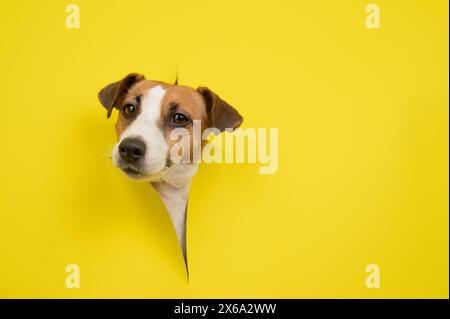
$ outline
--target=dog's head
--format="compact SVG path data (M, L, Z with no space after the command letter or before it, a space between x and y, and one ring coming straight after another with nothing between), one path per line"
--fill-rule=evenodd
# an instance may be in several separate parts
M140 180L157 181L176 165L186 165L187 159L193 160L191 154L202 148L202 141L193 136L193 121L201 121L201 132L208 128L215 127L221 132L227 128L236 129L242 122L242 116L232 107L206 87L195 89L185 86L173 85L157 81L146 80L142 74L131 73L120 81L110 84L101 90L98 95L100 101L107 111L108 119L115 107L119 112L116 128L118 141L114 147L112 157L114 164L132 178ZM175 161L170 157L172 147L178 141L171 138L171 132L178 128L184 128L189 134L190 141L189 154L184 154L181 162Z

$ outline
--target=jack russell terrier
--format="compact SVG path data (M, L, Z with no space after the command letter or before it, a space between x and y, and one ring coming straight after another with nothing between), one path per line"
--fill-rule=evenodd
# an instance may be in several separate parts
M186 221L187 205L191 180L198 168L198 162L192 160L192 154L202 149L205 141L194 138L192 133L194 121L201 124L201 132L209 128L216 128L218 133L226 130L233 130L240 126L243 120L242 116L231 106L206 87L195 89L186 86L169 84L159 81L147 80L142 74L132 73L121 80L108 85L99 92L98 97L101 103L107 109L107 119L115 108L120 112L115 126L118 140L113 149L112 154L113 163L127 175L134 180L147 181L154 187L164 203L173 223L183 254L185 263L187 268L186 239ZM171 149L177 141L171 138L171 132L178 128L184 128L189 134L189 151L176 160L171 157Z

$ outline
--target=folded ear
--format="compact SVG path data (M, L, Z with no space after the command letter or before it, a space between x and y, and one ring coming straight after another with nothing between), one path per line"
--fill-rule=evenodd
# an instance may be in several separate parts
M206 109L210 126L218 129L222 132L227 128L233 129L233 130L239 127L243 121L243 117L239 114L237 110L224 101L216 94L210 90L206 87L199 87L197 90L203 97L205 101Z
M108 119L111 115L113 107L117 107L121 101L132 85L146 78L142 75L137 73L131 73L124 78L120 81L109 84L98 93L98 97L101 103L107 111L107 117Z

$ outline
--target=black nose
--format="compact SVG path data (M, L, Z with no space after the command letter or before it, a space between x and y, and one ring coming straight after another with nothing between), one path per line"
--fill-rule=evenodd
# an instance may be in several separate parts
M145 155L146 150L146 146L144 142L140 139L136 138L125 138L119 145L119 153L122 159L123 159L128 162L135 162L144 157Z

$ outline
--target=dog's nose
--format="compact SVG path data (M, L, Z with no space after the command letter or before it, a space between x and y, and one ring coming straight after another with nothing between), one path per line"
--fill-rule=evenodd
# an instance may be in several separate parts
M125 138L119 145L119 153L122 159L123 159L128 162L135 162L144 157L145 155L146 150L146 146L144 142L140 139L136 138Z

